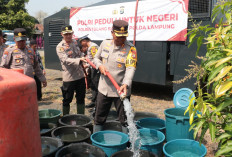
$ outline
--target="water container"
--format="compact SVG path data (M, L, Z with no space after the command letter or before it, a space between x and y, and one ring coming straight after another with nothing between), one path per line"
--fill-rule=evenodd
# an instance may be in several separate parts
M41 139L42 149L42 153L43 157L54 157L55 154L57 150L63 146L63 144L60 139L49 137L43 137L42 135Z
M36 85L34 79L27 76L18 72L12 71L14 70L0 68L0 157L12 157L21 156L40 157L42 156L41 149L41 142L39 128L39 120L37 98L36 89Z
M143 129L139 129L141 140L141 148L142 150L146 150L153 153L159 155L157 156L162 156L162 149L165 138L165 135L161 132L157 130L152 129L148 129L144 128Z
M62 126L64 127L59 127L53 130L51 134L52 134L52 137L55 137L61 139L61 141L65 144L63 145L67 145L71 143L76 143L85 142L90 143L90 138L91 132L87 128L75 126Z
M189 114L187 113L184 115L185 110L180 108L169 108L164 111L166 119L166 140L168 141L176 139L193 139L193 130L189 131L190 126L189 121ZM197 116L194 117L197 118Z
M39 115L40 125L42 126L44 126L42 125L47 126L49 122L50 123L58 124L58 120L60 117L62 112L60 110L54 109L41 109L43 110L39 110Z
M122 126L120 122L118 121L106 121L103 126L103 130L109 130L118 131L122 132Z
M111 157L133 157L133 152L129 150L123 150L118 152L117 152L112 155ZM144 150L140 150L140 156L138 157L158 157L158 156L150 152Z
M157 115L153 113L149 112L135 112L134 120L136 121L140 119L147 118L157 118Z
M57 127L56 124L52 123L48 123L48 125L47 126L43 125L40 125L40 135L43 136L47 136L51 137L51 134L52 130L56 128Z
M105 157L105 154L103 150L95 146L85 143L76 143L74 144L75 143L71 144L62 148L58 151L57 152L55 156L56 157L67 157L65 156L70 157Z
M91 138L92 144L100 148L106 153L107 157L110 157L113 153L126 149L129 139L128 135L121 132L115 131L100 131L91 135Z
M204 157L206 155L207 151L206 147L202 144L200 146L199 142L193 140L185 139L178 139L176 140L172 140L166 143L163 148L163 151L166 157Z
M139 128L145 128L158 130L165 134L165 127L166 129L165 125L165 121L161 119L157 118L145 118L138 120L136 123L136 124L138 127Z
M82 114L75 114L71 115L66 115L59 119L58 121L60 126L80 126L85 127L90 129L88 130L92 131L93 128L91 119L87 116Z

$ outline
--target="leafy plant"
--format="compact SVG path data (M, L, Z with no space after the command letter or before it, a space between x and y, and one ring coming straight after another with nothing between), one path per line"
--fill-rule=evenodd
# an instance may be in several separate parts
M198 87L196 91L197 97L192 98L186 112L189 111L190 121L191 126L190 130L193 129L194 131L194 139L198 133L200 137L200 142L202 142L205 133L209 130L212 141L218 142L218 149L215 155L218 156L224 155L225 156L231 156L232 152L232 22L231 18L232 2L231 0L218 5L213 9L212 18L213 22L220 15L224 15L220 20L216 27L208 26L202 26L199 24L194 24L193 29L189 31L190 38L189 36L190 45L196 41L198 48L196 54L197 56L199 51L202 44L206 44L207 48L207 51L201 64L202 71L198 73L197 80ZM199 117L194 120L195 114ZM197 113L200 112L201 114Z

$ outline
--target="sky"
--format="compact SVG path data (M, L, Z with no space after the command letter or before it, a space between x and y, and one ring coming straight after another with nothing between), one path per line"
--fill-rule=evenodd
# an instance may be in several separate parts
M104 0L28 0L30 1L26 4L26 8L28 12L31 16L35 16L37 12L42 11L47 13L48 15L49 16L59 11L64 7L66 6L69 7L81 7L90 5Z

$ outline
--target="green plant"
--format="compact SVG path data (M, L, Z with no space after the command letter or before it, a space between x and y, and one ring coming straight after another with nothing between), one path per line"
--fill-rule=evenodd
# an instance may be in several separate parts
M218 4L213 10L212 17L213 21L220 15L224 15L220 20L216 27L206 26L202 26L199 24L194 24L192 29L189 32L190 38L189 36L190 46L193 42L197 41L198 48L196 54L197 55L202 44L207 44L207 51L201 64L202 71L198 73L197 78L197 87L196 94L198 96L191 99L190 100L189 106L185 112L189 111L190 121L191 126L190 130L193 129L194 131L194 137L195 139L198 133L200 137L200 143L203 140L205 133L209 130L212 141L218 142L218 149L215 155L218 156L231 156L232 152L232 24L231 15L232 5L232 0ZM195 114L199 117L194 120ZM224 23L226 20L226 24Z

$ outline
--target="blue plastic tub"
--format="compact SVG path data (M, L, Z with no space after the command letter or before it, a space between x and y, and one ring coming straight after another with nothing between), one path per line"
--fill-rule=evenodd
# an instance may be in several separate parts
M161 132L157 130L144 128L143 129L139 129L141 140L141 148L139 149L146 150L153 153L159 155L157 156L162 156L162 149L165 138L165 135Z
M154 129L160 131L165 134L165 121L161 119L157 118L153 118L149 117L151 118L143 118L137 121L136 124L139 129L143 128Z
M193 140L185 139L176 139L178 140L173 140L166 143L163 148L163 151L166 157L204 157L206 155L207 151L206 147L202 144L200 146L199 142Z
M126 149L129 139L128 135L121 132L115 131L100 131L91 135L91 137L92 145L96 146L100 148L106 153L107 157L109 157L116 152Z
M168 141L178 139L193 139L193 130L189 131L190 126L189 121L189 114L187 113L184 115L185 110L180 108L168 108L170 109L166 109L164 112L166 120L166 140ZM197 118L197 116L193 117L196 118Z

